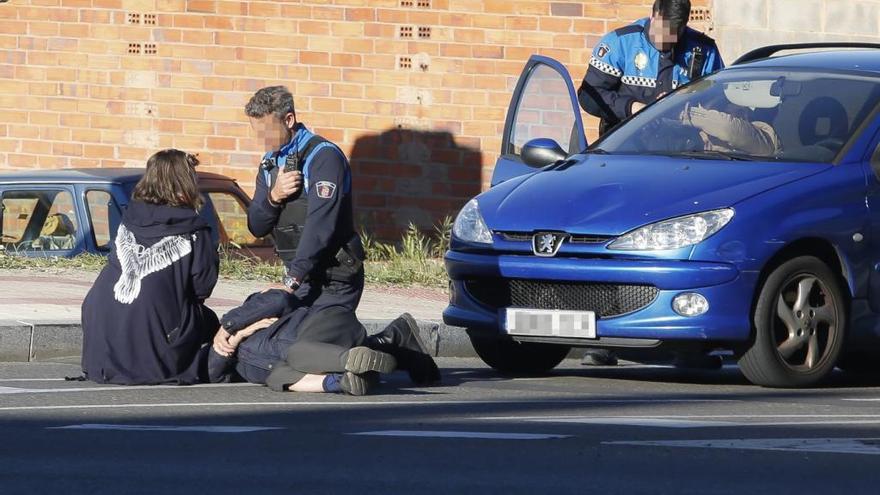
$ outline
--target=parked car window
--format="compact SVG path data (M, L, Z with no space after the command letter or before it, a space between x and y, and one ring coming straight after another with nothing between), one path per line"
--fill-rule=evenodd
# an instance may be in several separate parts
M857 75L796 72L731 70L724 72L687 86L638 114L593 146L606 152L622 154L650 154L718 157L723 154L731 158L830 163L880 100L880 87L876 79Z
M247 224L247 215L245 206L239 198L233 194L225 192L208 192L207 196L219 221L220 229L220 243L224 245L231 243L238 246L251 247L269 245L268 240L261 238L257 238L250 233Z
M524 144L533 139L540 138L549 138L554 140L565 150L569 150L572 139L572 131L575 127L575 116L572 111L571 99L566 79L548 65L537 64L531 72L521 94L510 138L511 148L507 152L519 156Z
M77 223L73 198L67 190L12 190L3 192L2 199L2 248L7 251L52 251L73 249L76 243Z
M96 247L101 250L109 250L119 224L121 213L111 194L107 191L101 190L88 190L85 195L87 210L89 217L89 221L92 227L92 234Z

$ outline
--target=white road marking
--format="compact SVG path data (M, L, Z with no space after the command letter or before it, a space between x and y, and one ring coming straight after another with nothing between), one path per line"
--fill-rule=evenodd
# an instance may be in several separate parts
M779 415L673 415L651 416L617 416L613 417L589 416L492 416L476 418L482 420L505 421L518 421L536 423L585 424L657 427L666 428L698 428L731 427L823 426L880 424L880 415L876 414L834 415L783 414Z
M249 408L259 406L284 406L288 407L337 405L350 406L385 406L394 407L402 405L424 406L443 405L526 405L533 406L555 404L579 404L583 405L613 403L643 403L647 400L606 399L586 400L554 400L532 401L490 400L459 401L433 400L363 401L342 399L336 400L298 402L290 401L256 402L211 402L189 403L143 403L109 404L53 405L23 406L14 406L0 407L0 412L7 411L66 410L91 409L157 408L188 407L206 408L211 407L242 407ZM720 401L710 400L689 400L685 402L737 402L724 400ZM652 402L667 403L671 400L658 400ZM154 387L138 387L142 389L149 389ZM176 387L183 390L189 387Z
M0 386L0 395L9 394L34 394L57 393L84 392L119 391L136 390L142 391L155 390L190 390L194 387L203 388L219 388L240 387L245 386L250 387L259 386L255 384L243 383L225 384L204 384L189 386L173 385L107 386L73 387L59 388L32 388L6 387Z
M6 379L0 378L0 382L37 382L60 381L69 381L63 378L12 378Z
M602 442L603 445L621 445L701 448L777 451L827 453L839 453L873 455L880 455L880 438L784 438L782 439L721 439L699 440L654 441L616 441Z
M565 423L588 424L611 425L674 428L700 428L722 426L738 426L738 423L733 423L717 421L698 421L683 419L649 418L613 417L595 417L585 418L561 418L539 419L528 420L529 422L542 423Z
M349 433L349 435L374 436L407 437L432 438L486 439L501 440L538 440L551 439L570 438L570 435L543 434L517 433L484 432L448 431L417 431L395 430L386 430L384 431L376 431Z
M243 433L267 430L274 430L285 429L281 427L253 426L184 426L162 425L141 425L119 424L82 424L57 427L48 427L45 429L82 430L109 430L132 431L146 431L153 432L157 431L174 432L196 432L219 433Z

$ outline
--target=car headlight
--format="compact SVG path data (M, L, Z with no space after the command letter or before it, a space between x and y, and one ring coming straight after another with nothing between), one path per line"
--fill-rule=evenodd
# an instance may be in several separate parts
M462 209L457 216L453 226L453 234L458 238L464 241L476 243L492 244L492 234L486 225L480 212L478 203L476 199L471 199Z
M723 228L734 217L734 209L728 208L694 214L662 221L637 229L622 236L610 245L608 249L640 251L667 250L676 249L700 243Z

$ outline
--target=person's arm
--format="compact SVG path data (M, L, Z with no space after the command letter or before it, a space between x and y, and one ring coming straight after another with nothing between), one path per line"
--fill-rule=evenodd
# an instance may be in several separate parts
M620 91L625 59L622 45L616 33L612 32L607 34L593 50L588 69L578 92L578 99L581 106L587 113L611 122L616 122L624 119L632 114L632 105L636 100L629 96L621 95Z
M346 163L340 151L330 146L318 151L310 163L307 215L295 257L287 266L289 275L301 283L314 268L325 253L331 247L339 217L342 212L342 198L346 185Z
M708 135L729 144L733 149L746 151L751 154L762 156L769 156L775 154L778 144L775 134L771 135L761 126L759 122L753 123L745 119L731 115L727 113L703 108L704 107L690 107L687 111L687 122L704 132Z
M210 297L217 282L219 269L219 256L215 246L211 239L210 228L205 228L195 232L193 235L194 239L193 244L193 258L191 274L193 291L197 300L202 301Z
M265 173L261 167L256 175L254 197L247 210L247 220L249 232L257 237L263 237L271 233L277 223L281 210L281 205L272 203L269 196L269 187L265 179Z

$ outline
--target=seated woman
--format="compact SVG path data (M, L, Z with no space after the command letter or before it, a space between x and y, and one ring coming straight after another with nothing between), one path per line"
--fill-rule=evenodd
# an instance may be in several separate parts
M211 241L210 228L198 215L201 200L195 170L197 158L182 151L168 148L149 157L144 175L134 188L132 199L123 215L108 262L83 301L82 312L83 344L82 366L84 377L95 382L122 384L196 383L206 376L205 359L197 359L202 346L211 340L219 326L218 317L203 303L211 294L217 281L219 257Z

